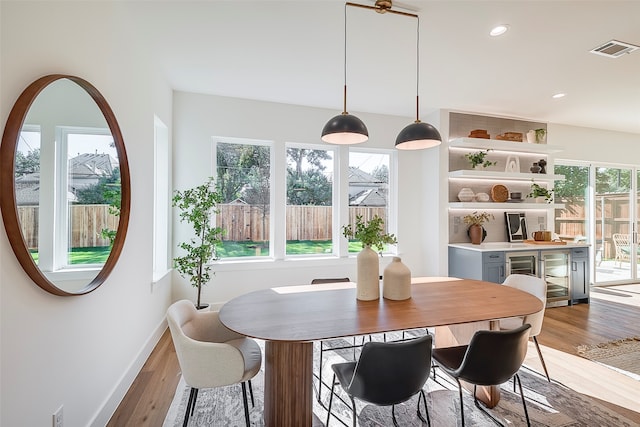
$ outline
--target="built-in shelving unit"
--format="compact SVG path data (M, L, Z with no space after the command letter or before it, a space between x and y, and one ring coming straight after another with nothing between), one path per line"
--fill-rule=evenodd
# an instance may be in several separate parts
M528 220L529 230L551 229L554 209L564 209L564 204L554 203L543 203L527 197L534 182L547 189L553 188L555 182L565 180L564 175L553 174L553 156L562 151L561 147L554 145L504 140L466 137L475 129L486 129L488 134L495 136L510 132L526 134L528 130L542 128L546 130L546 124L532 121L449 112L449 135L446 143L448 164L447 181L449 220L449 243L468 242L463 217L471 211L486 210L493 214L494 219L484 225L488 235L488 241L505 241L507 237L505 229L504 217L499 211L507 212L522 211ZM492 189L497 183L506 186L510 194L514 192L521 193L522 201L514 201L496 202L491 199ZM488 150L486 157L492 164L487 167L477 166L473 169L465 154ZM470 188L476 196L480 193L489 194L489 201L479 201L475 197L473 201L463 202L457 197L462 188ZM544 159L548 173L533 173L532 166Z

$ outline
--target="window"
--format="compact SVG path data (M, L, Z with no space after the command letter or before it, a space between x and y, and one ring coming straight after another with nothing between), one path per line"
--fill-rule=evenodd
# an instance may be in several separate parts
M223 243L218 247L218 258L223 259L278 259L302 257L344 256L361 251L360 242L349 242L348 248L341 231L344 224L354 223L357 214L368 220L377 215L383 219L387 232L395 232L395 152L391 150L359 149L321 145L247 140L236 138L214 137L214 146L216 182L223 200L216 215L216 226L224 229ZM384 252L391 251L395 247L388 247Z
M366 221L377 215L383 219L387 233L392 229L390 210L390 169L391 155L387 152L364 151L353 149L349 151L348 186L349 223L354 224L357 216L361 216ZM359 252L362 248L360 243L356 241L349 241L349 253ZM386 253L390 248L385 248Z
M334 252L332 238L333 208L333 183L334 155L333 150L321 149L309 147L298 147L292 144L286 149L287 161L286 188L286 255L332 254Z
M39 130L32 126L26 126L21 133L16 160L16 197L23 234L34 260L42 271L51 272L72 267L94 267L103 265L109 255L119 220L120 194L120 178L117 152L108 128L55 127L56 146L48 145L41 150L41 135ZM47 175L56 176L51 182L40 181L40 171Z
M154 279L157 280L168 271L168 243L169 228L168 221L170 201L169 198L170 191L169 186L170 179L169 146L168 128L156 116L154 119L154 208L153 231L153 271Z
M215 143L216 167L216 180L222 199L216 219L216 225L226 230L222 245L218 249L218 258L253 257L265 257L270 255L271 179L271 149L268 142L225 139L218 138Z

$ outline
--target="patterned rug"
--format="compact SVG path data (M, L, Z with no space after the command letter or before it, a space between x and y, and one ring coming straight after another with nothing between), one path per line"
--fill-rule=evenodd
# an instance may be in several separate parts
M633 427L635 423L601 405L597 402L558 383L549 383L544 376L523 366L520 373L532 426L546 426L551 427L568 426ZM200 390L194 414L190 419L189 426L201 426L240 427L245 425L240 384L216 389ZM439 371L436 380L430 378L425 387L432 427L460 426L459 396L455 383ZM498 405L489 411L507 426L526 426L520 394L513 391L513 381L501 386L501 399ZM358 426L385 427L392 425L390 407L379 407L356 401L358 413ZM189 388L181 378L163 427L181 427L189 394ZM250 407L251 426L265 426L262 415L263 401L263 384L264 374L263 369L252 381L255 399L255 407ZM473 399L469 393L464 392L465 418L466 425L472 427L497 425L486 415L474 406ZM404 404L396 405L396 417L400 426L425 426L416 415L417 396ZM353 358L352 350L325 353L323 371L326 382L330 383L332 372L329 365ZM331 412L345 423L351 426L351 410L335 398ZM329 395L328 389L322 388L323 406L314 398L314 413L324 424L327 416L326 405ZM319 352L316 344L314 355L314 368L317 367ZM343 426L336 418L331 417L330 426ZM318 386L314 377L314 387Z
M599 363L639 380L640 380L640 337L633 337L594 345L585 345L577 347L577 352L580 356Z

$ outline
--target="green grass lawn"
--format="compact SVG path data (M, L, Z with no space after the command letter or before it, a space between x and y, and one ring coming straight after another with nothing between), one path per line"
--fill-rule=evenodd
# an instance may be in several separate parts
M72 265L95 264L104 264L106 261L111 251L111 246L105 246L102 247L73 248L69 254L69 264ZM32 250L31 254L37 265L39 257L38 252Z
M268 256L268 242L232 241L226 241L218 247L218 254L220 258L244 257L251 256ZM286 246L286 255L332 254L332 243L330 240L324 241L297 240L295 241L287 241ZM349 253L357 253L361 251L362 247L361 243L357 241L349 241Z

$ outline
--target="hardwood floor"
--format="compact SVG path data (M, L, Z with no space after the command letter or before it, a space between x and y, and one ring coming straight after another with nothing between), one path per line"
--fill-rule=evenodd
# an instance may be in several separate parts
M640 404L634 400L640 393L640 382L602 367L576 355L576 347L585 344L593 344L640 335L640 284L593 289L591 304L582 304L566 307L557 307L546 310L543 331L538 337L551 377L580 392L595 396L604 404L640 424ZM180 375L180 370L170 334L167 329L108 424L110 427L133 426L161 426L171 403ZM538 362L537 353L532 349L525 363L535 366Z

